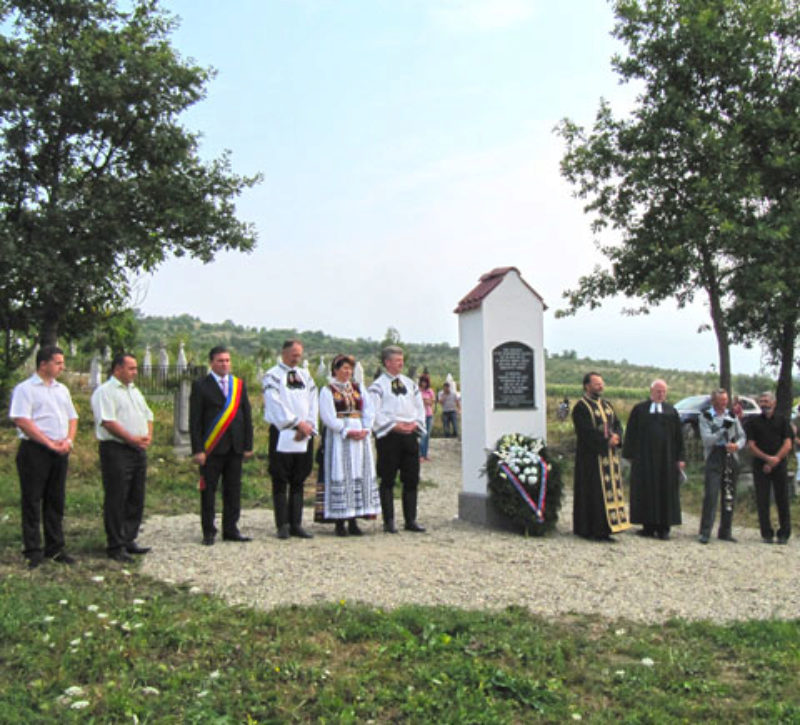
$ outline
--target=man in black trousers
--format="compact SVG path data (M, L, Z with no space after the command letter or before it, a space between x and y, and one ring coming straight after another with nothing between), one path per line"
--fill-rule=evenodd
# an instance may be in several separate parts
M193 383L190 399L190 433L193 459L200 467L201 514L204 546L213 545L217 531L215 524L215 497L218 480L222 479L223 514L222 519L223 541L248 542L251 538L241 534L238 528L240 514L241 476L243 459L253 456L253 429L250 405L244 380L231 375L231 359L228 349L218 345L209 351L210 372L207 376Z
M147 450L152 441L153 427L153 414L134 382L138 373L137 361L131 354L120 353L111 362L111 377L96 389L91 397L104 491L104 523L107 539L107 553L109 558L125 563L133 561L129 554L145 555L151 549L139 545L136 540L143 516L147 465Z
M36 372L28 379L18 384L12 394L9 416L18 430L20 443L16 459L21 491L23 551L30 569L38 567L45 558L64 564L73 564L74 560L64 549L63 521L68 460L77 428L78 416L67 388L56 380L64 368L64 355L60 348L51 345L41 347L36 356ZM44 520L44 550L40 532L40 522Z

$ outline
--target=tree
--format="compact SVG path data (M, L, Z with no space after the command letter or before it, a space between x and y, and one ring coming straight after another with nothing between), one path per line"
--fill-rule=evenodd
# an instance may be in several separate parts
M0 0L0 251L6 267L0 285L0 323L22 336L36 332L42 344L55 342L59 333L78 338L127 305L130 279L135 271L151 272L170 255L188 255L209 263L220 250L250 251L255 245L255 230L235 217L234 198L261 178L233 175L228 152L207 163L198 158L198 137L178 124L178 114L202 99L212 72L182 59L168 41L176 21L161 9L157 0L133 0L123 12L114 0Z
M594 229L612 228L621 232L621 241L600 247L612 266L580 279L578 289L564 293L570 304L567 313L620 293L643 300L641 311L671 297L682 307L700 293L705 294L718 347L720 385L731 389L730 346L732 339L765 341L763 330L752 319L748 324L736 299L745 299L751 260L742 241L776 233L775 221L759 211L769 207L769 165L763 159L765 130L758 131L765 110L773 103L796 118L797 106L789 90L797 75L798 7L794 0L618 0L614 5L617 22L613 34L627 45L627 54L611 61L623 82L638 82L642 89L630 118L616 119L607 103L602 102L591 134L567 119L558 128L568 145L561 173L576 186L578 195L589 200L584 210L595 215ZM777 250L772 246L771 264L779 265Z

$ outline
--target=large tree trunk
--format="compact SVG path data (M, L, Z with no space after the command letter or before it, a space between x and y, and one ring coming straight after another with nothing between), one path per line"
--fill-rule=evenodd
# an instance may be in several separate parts
M56 308L52 303L49 303L43 317L42 325L39 332L39 342L40 346L51 345L57 345L58 331L60 317Z
M793 397L793 382L792 377L794 365L795 342L797 334L796 324L792 322L785 322L781 331L780 344L780 363L776 394L777 402L777 412L791 419Z
M732 397L731 382L732 378L730 356L730 343L728 331L718 292L712 288L708 292L713 329L716 336L719 360L719 387L727 391Z

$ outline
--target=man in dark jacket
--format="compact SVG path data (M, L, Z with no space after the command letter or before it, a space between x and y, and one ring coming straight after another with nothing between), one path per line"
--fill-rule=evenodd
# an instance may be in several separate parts
M244 381L232 375L230 353L225 347L218 346L211 349L209 356L211 370L207 376L193 383L190 400L190 430L193 459L200 467L201 513L204 545L213 545L217 531L215 524L215 498L217 483L222 478L223 515L222 520L223 540L239 542L251 541L249 537L242 535L237 527L240 514L241 476L243 459L253 456L253 430L250 405Z

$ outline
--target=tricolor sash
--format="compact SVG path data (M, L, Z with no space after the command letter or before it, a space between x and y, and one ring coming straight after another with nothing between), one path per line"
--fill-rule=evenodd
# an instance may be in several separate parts
M207 455L211 453L229 427L236 415L240 405L243 385L241 379L231 375L231 381L225 406L218 416L213 420L207 433L204 442L204 450Z
M629 529L630 525L624 502L620 462L618 449L609 445L604 453L598 456L598 465L607 521L612 533L616 533ZM597 430L603 430L607 440L613 433L613 426L616 416L611 405L604 399L590 400L583 396L580 402L584 404L589 411Z
M541 476L538 502L534 502L532 498L519 479L513 471L505 462L501 462L499 467L506 477L512 484L523 499L531 509L539 522L543 523L544 519L547 484L547 467L544 461L540 460L540 464Z

